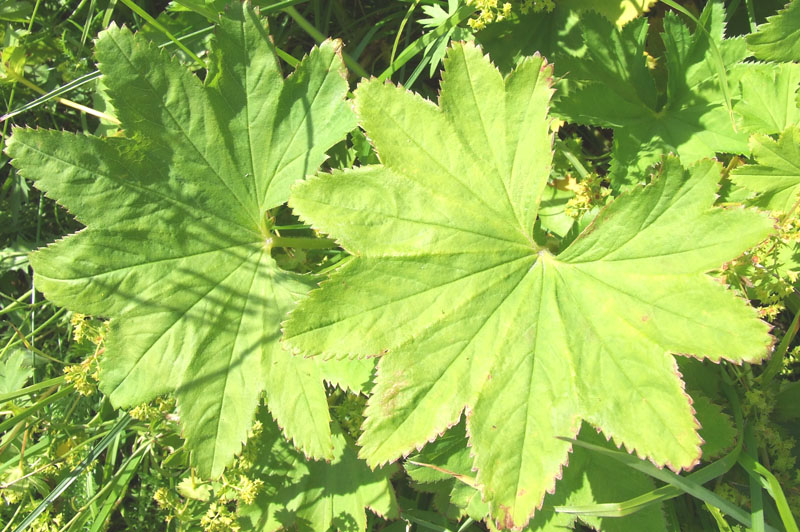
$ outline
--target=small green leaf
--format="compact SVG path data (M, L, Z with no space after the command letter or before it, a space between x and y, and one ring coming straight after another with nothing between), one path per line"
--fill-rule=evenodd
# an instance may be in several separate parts
M211 493L210 487L206 484L197 484L194 479L187 477L180 481L177 486L177 490L180 495L185 498L202 501L208 501L210 497Z
M555 493L545 495L542 510L536 514L525 530L533 532L558 531L571 527L578 519L598 530L637 532L643 530L654 532L667 528L658 504L622 518L613 517L601 518L580 513L580 508L623 501L639 496L654 489L653 482L644 474L624 468L620 468L617 462L607 457L575 447L570 455L569 462L556 486ZM447 480L449 501L475 519L482 520L488 516L488 508L480 503L480 491L469 485L474 459L470 456L464 422L450 429L440 438L424 447L421 452L408 458L404 467L411 478L421 483L434 483L434 489L441 490ZM595 431L585 426L579 439L593 444L613 448Z
M708 398L698 393L694 393L693 405L699 422L701 426L700 435L704 441L702 447L703 459L707 461L717 458L734 446L736 435L736 430L729 416L722 411L721 407L715 404Z
M421 483L430 483L457 478L463 483L474 485L474 459L470 456L467 444L466 424L463 420L456 425L447 430L445 434L425 446L420 452L408 457L405 463L405 468L409 476L415 481Z
M661 506L654 504L624 517L598 517L579 513L579 508L625 501L651 491L655 486L651 479L642 473L622 467L615 460L579 447L573 447L569 462L556 486L555 493L546 495L543 504L543 510L535 515L529 526L530 532L559 532L579 521L596 530L607 532L666 532L667 528ZM614 447L588 426L581 431L580 440L607 448Z
M798 200L798 192L800 192L800 127L791 127L782 133L777 141L765 135L755 135L751 137L750 144L756 164L751 164L738 168L731 173L731 180L735 183L759 194L751 201L754 205L775 211L790 212Z
M29 378L33 375L34 369L31 364L29 354L25 349L19 348L15 348L10 350L4 359L0 363L0 394L9 394L23 387Z
M800 61L800 0L792 0L783 10L772 16L767 18L767 23L759 26L756 32L747 36L747 47L752 51L756 58L767 61L780 61L785 62Z
M740 80L741 90L741 101L734 106L734 110L740 117L739 125L749 132L768 134L777 134L792 126L800 124L800 109L797 104L798 90L800 83L800 64L786 63L782 64L769 64L749 65Z
M334 451L330 462L308 460L284 440L278 427L269 417L261 415L260 419L263 429L256 442L259 449L254 466L255 476L264 482L263 488L253 504L242 507L240 511L242 524L246 530L269 532L284 529L314 532L335 529L346 531L365 531L367 519L365 508L388 518L397 517L398 510L393 490L389 481L393 468L371 471L364 462L357 458L355 447L344 436L336 423L332 424Z
M320 373L323 379L333 385L338 386L346 391L350 390L356 393L364 393L369 390L376 363L375 359L350 359L317 361Z
M580 37L578 12L564 7L559 0L551 12L530 12L523 14L512 11L509 17L494 22L475 35L475 39L491 57L493 63L504 73L509 72L528 56L538 53L550 58L557 52L565 49L577 52L583 45ZM564 62L560 57L557 66L557 73L569 71Z

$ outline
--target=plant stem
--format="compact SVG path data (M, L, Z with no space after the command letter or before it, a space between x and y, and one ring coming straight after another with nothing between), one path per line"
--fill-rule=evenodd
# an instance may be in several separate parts
M134 2L131 0L121 0L125 5L135 13L141 17L147 22L161 32L185 53L197 63L199 67L204 69L207 68L206 63L202 60L179 40L168 30L156 20Z
M277 247L301 249L329 249L336 248L337 244L335 240L326 238L300 237L290 237L272 236L269 240L271 247Z
M0 310L0 315L6 314L17 308L26 304L25 299L31 296L32 289L26 292L22 295L15 299L7 306Z
M15 425L26 419L44 407L73 392L74 386L72 385L68 385L57 392L42 399L30 407L22 411L16 415L3 421L0 425L0 433L5 432Z
M387 79L410 60L425 49L429 44L448 32L451 29L470 17L477 9L471 6L462 6L451 15L443 24L432 31L418 38L402 51L386 70L379 75L378 79L382 81Z
M56 97L56 101L64 105L97 117L119 125L119 121L116 118L91 108L67 99L59 97ZM32 90L40 94L48 94L45 90L39 87L22 76L12 70L8 69L6 73L11 78L16 81L21 83Z

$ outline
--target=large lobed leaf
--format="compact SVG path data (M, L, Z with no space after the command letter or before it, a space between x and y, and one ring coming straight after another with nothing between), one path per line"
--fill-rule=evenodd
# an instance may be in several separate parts
M95 47L101 73L119 118L125 137L105 138L48 131L16 130L7 147L17 169L86 224L87 228L32 255L36 286L52 301L82 313L112 317L101 374L101 388L116 406L132 406L168 392L176 394L183 431L201 474L217 476L241 446L263 390L272 413L292 439L310 456L330 459L334 454L321 366L314 361L291 357L278 343L280 321L310 286L306 278L280 270L271 256L267 211L285 202L291 182L315 170L324 159L326 150L354 126L354 116L343 100L348 88L337 42L327 42L311 52L285 81L263 23L246 3L232 7L218 25L210 58L212 65L204 82L143 38L115 26L101 34Z
M704 273L741 254L771 232L771 219L752 210L712 208L720 175L719 164L705 160L687 170L670 157L652 184L617 198L568 248L556 254L536 244L533 228L551 164L552 138L547 111L551 94L551 69L540 56L526 59L505 80L475 46L458 44L448 53L438 106L398 87L374 81L362 83L356 91L356 111L383 164L315 177L294 187L289 204L318 229L335 237L354 257L293 311L284 327L286 341L303 355L382 355L366 414L361 453L373 467L418 449L458 421L464 409L479 482L494 519L507 528L523 526L558 478L571 446L557 436L575 436L583 419L655 463L676 469L692 467L699 460L701 438L671 352L718 360L758 361L767 355L771 343L767 326L746 303Z

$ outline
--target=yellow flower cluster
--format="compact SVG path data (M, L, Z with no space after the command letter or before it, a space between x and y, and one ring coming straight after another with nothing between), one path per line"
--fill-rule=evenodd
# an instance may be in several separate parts
M175 398L161 397L149 403L144 403L136 406L129 412L132 418L141 421L152 423L162 420L169 414L173 412L175 408Z
M78 313L74 313L71 318L70 321L73 328L73 339L76 343L80 343L86 338L88 331L86 316L82 314Z
M160 413L159 409L154 405L150 403L143 403L131 409L129 413L132 418L141 421L151 421L158 417Z
M259 479L251 479L243 475L240 475L239 481L235 487L235 489L238 493L238 499L245 504L252 504L255 500L256 497L263 487L263 481Z
M256 420L249 431L248 438L242 451L236 462L236 468L246 471L252 468L257 460L260 449L260 437L263 432L263 424L258 420Z
M500 6L498 0L467 0L467 5L475 7L478 11L476 16L468 20L468 24L473 30L478 31L482 30L490 23L502 20L510 14L512 7L511 2L505 2Z
M47 509L31 526L30 530L33 532L57 532L61 530L64 523L64 516L61 512L54 516L49 513Z
M468 24L473 30L478 31L482 30L489 24L500 21L508 17L515 7L511 2L505 2L501 3L497 0L467 0L467 5L477 8L477 15L469 20ZM553 10L555 6L553 0L522 0L517 3L516 8L523 14L531 12L549 12Z
M87 397L96 391L99 378L99 366L97 363L97 354L87 358L79 364L67 366L64 370L66 382L74 384L76 392Z
M156 503L160 508L167 509L171 509L175 506L171 492L167 488L163 487L159 487L153 494L153 498Z
M95 352L80 363L67 366L64 370L66 381L74 385L79 394L86 396L93 394L96 390L99 377L99 371L98 356L104 351L101 346L108 331L108 322L102 322L98 320L94 320L82 314L74 313L70 319L73 330L73 339L78 344L86 340L90 342L96 346Z
M235 514L231 513L225 505L216 503L212 503L206 513L201 519L200 523L205 532L238 532L240 529Z
M73 339L77 344L87 340L98 346L103 340L108 330L108 322L101 322L98 320L94 320L88 316L78 313L73 313L70 322L73 329Z
M601 206L605 204L606 200L611 193L611 189L603 185L603 178L593 172L579 181L571 175L567 175L566 183L560 187L573 192L576 194L568 201L565 207L565 212L569 217L577 218L586 212L597 206Z

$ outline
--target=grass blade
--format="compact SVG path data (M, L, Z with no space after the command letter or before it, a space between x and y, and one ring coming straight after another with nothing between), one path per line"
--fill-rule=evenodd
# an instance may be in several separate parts
M555 511L561 513L580 514L601 517L623 517L637 512L653 504L657 504L682 495L684 491L672 485L666 485L634 498L618 503L609 503L581 506L554 506ZM700 485L707 483L725 474L736 464L741 452L742 444L739 438L739 442L733 450L722 458L687 476L687 478Z
M661 469L647 462L640 460L636 457L619 451L614 451L577 440L566 438L560 438L573 444L610 457L634 469L673 486L692 496L718 508L724 513L749 528L752 528L752 521L749 514L737 506L722 498L713 492L687 477L682 477L666 469ZM766 526L765 530L776 532L775 528Z
M126 412L116 423L106 436L94 447L84 460L63 479L37 507L32 513L27 516L19 526L13 532L23 532L34 522L36 518L58 499L91 463L94 462L111 443L118 434L130 423L131 419Z
M15 399L26 396L46 388L58 385L64 382L66 376L62 376L53 378L4 394L0 394L0 404L2 404Z
M307 20L293 7L289 6L284 9L285 13L289 15L296 23L318 43L321 43L326 40L326 36L319 31L316 27ZM350 69L359 76L363 78L369 78L369 73L363 67L348 54L342 50L342 56L345 62Z
M0 425L0 433L4 433L12 427L34 414L49 404L62 398L73 392L74 385L70 385L63 388L57 392L42 399L33 405L27 408L10 418L3 421Z
M134 2L131 0L121 0L125 5L151 25L160 31L173 43L196 62L200 67L204 69L207 67L204 61L203 61L187 47L168 30Z
M795 314L795 315L786 332L767 363L763 372L759 377L762 384L765 387L778 375L783 367L784 357L789 347L796 336L800 325L800 309Z
M746 470L750 476L756 480L767 492L775 502L784 527L787 532L800 532L798 525L790 510L787 500L778 480L771 472L749 455L743 453L739 458L738 462L740 466Z

